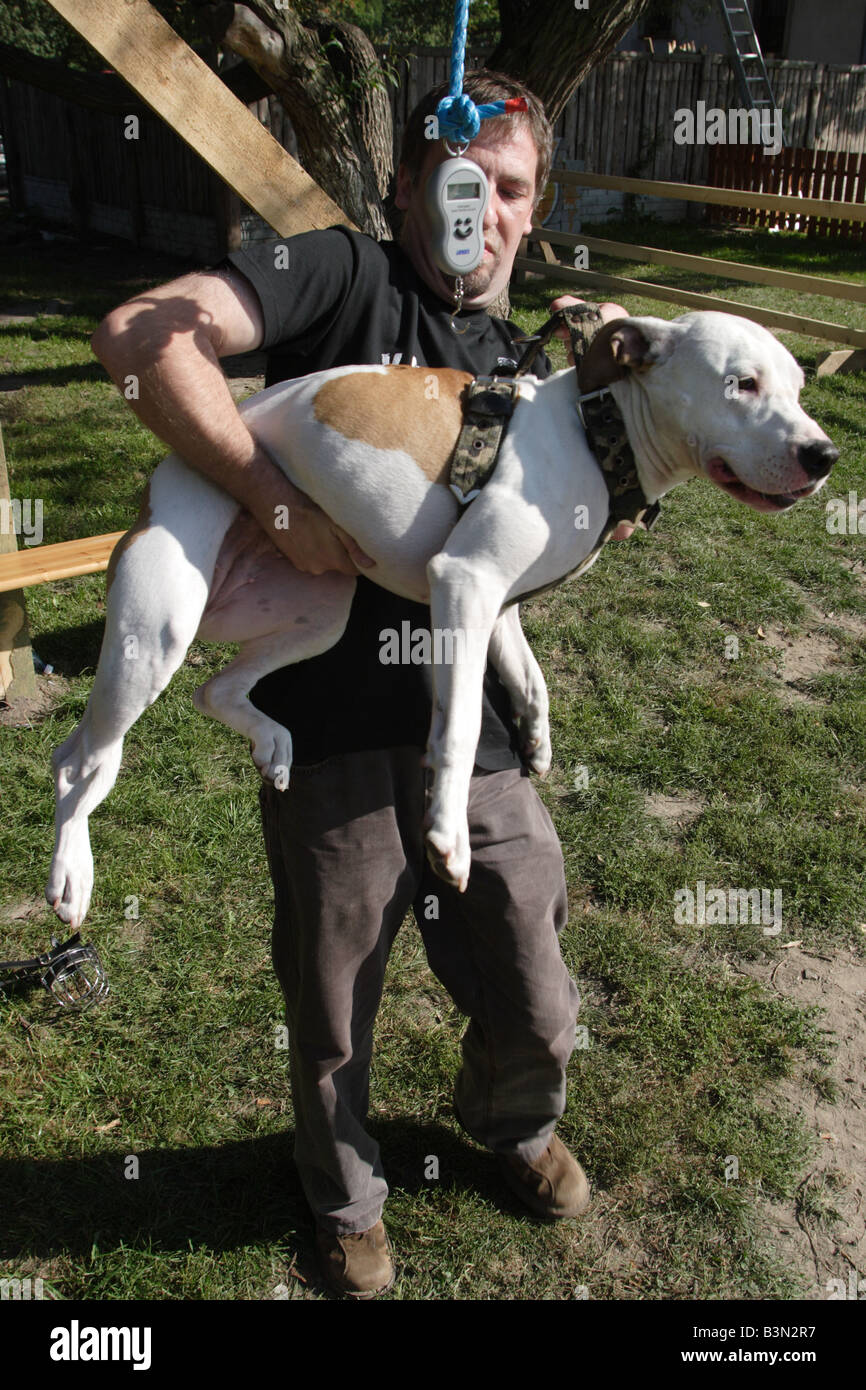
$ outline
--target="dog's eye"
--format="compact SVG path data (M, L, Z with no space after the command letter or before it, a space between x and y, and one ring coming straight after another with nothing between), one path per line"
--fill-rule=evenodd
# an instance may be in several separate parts
M750 377L743 377L738 380L738 391L742 393L756 393L758 389L756 378Z

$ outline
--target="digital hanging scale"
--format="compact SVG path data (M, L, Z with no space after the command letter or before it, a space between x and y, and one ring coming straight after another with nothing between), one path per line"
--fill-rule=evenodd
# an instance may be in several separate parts
M482 261L484 250L483 222L489 199L489 185L483 170L471 160L460 154L444 161L434 169L427 182L427 201L431 224L431 250L434 261L446 275L461 276L475 269Z

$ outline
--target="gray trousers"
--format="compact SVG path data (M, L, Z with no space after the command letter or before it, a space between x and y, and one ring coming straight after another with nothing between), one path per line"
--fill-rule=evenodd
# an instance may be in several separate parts
M276 900L271 954L286 1002L296 1134L295 1161L316 1222L338 1236L365 1230L379 1220L388 1190L377 1144L365 1131L373 1032L390 947L409 907L413 908L432 970L470 1021L462 1041L462 1065L456 1081L455 1098L464 1125L478 1141L498 1153L517 1154L530 1162L544 1151L565 1104L565 1068L574 1045L579 994L561 958L558 940L568 914L561 850L552 823L527 774L520 769L475 774L469 804L472 863L468 890L462 895L434 875L425 858L422 829L427 775L416 747L338 755L310 768L294 768L288 790L261 787L262 822Z

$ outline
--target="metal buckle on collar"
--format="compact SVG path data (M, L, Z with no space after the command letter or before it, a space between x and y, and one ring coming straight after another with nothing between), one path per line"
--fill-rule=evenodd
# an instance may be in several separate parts
M456 483L450 483L449 487L455 497L462 506L466 506L480 496L481 488L476 488L465 494L461 491L460 486Z
M600 399L606 396L613 396L609 387L604 387L595 391L581 394L576 399L574 404L584 429L588 430L583 410L583 402L595 399Z

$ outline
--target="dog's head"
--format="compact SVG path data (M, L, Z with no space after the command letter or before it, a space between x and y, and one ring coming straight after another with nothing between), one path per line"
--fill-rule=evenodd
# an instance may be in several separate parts
M716 312L696 312L668 321L649 317L621 318L605 325L594 338L580 368L579 383L582 393L620 382L629 389L615 393L623 409L635 453L652 465L655 496L691 474L703 475L737 500L765 512L783 511L822 487L839 452L798 403L804 375L792 356L767 329L748 320Z

